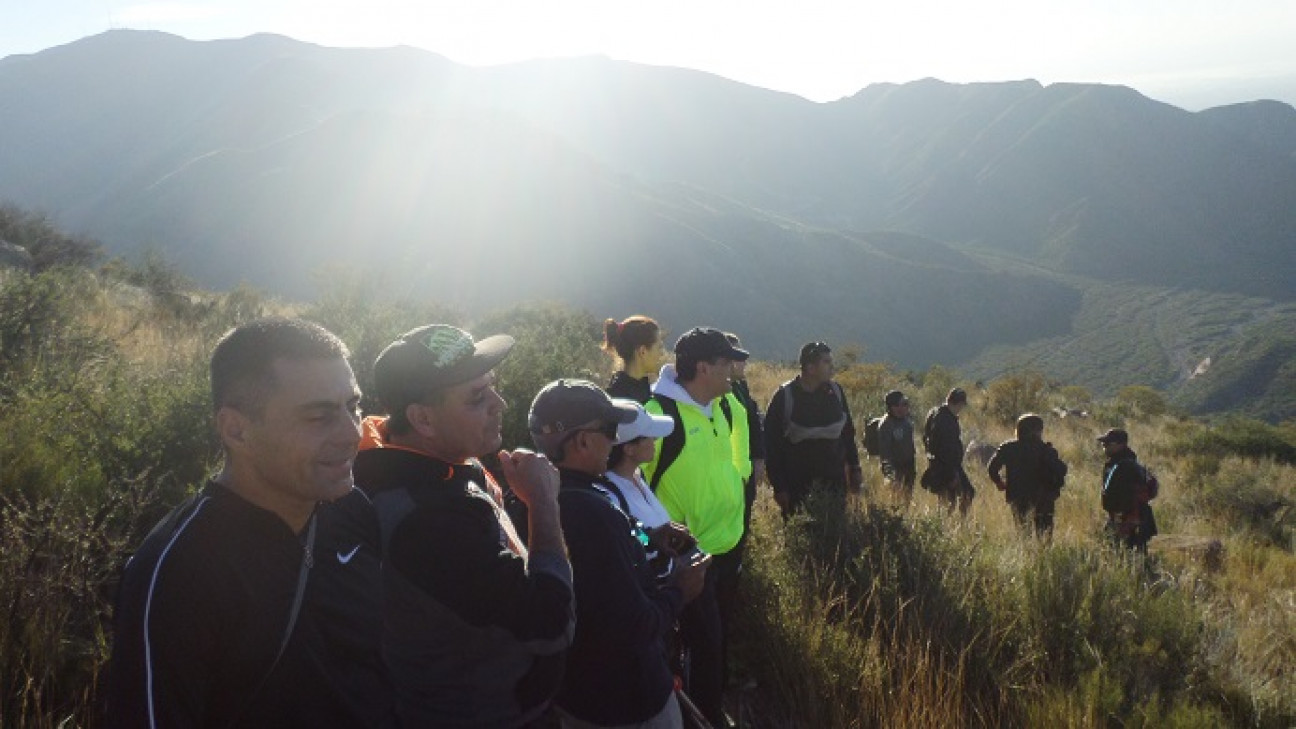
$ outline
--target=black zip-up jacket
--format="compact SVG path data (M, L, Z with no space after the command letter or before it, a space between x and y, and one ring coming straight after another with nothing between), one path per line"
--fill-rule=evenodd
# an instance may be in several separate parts
M964 448L961 438L961 429L958 417L947 405L943 404L929 412L928 418L929 426L925 424L924 443L929 457L943 468L951 471L963 469Z
M737 379L732 381L732 391L738 400L744 407L747 413L749 436L749 456L751 460L765 460L765 439L762 422L763 418L759 406L751 396L748 383L745 379Z
M316 534L303 598L291 637L277 663L275 659L287 630L305 552L303 539L275 514L254 505L220 485L211 482L155 527L125 568L118 594L112 662L108 673L107 727L393 727L392 698L380 652L381 609L377 523L371 505L359 490L316 509Z
M379 518L386 559L383 566L384 616L383 650L396 688L398 713L403 726L502 727L523 725L543 712L559 688L563 672L563 653L571 639L574 620L570 566L562 554L534 550L524 557L510 548L507 518L489 493L488 476L478 463L452 464L403 448L362 446L353 468L357 485L371 495Z
M1065 477L1067 468L1052 445L1036 439L1006 441L999 446L987 466L987 472L992 482L998 484L1005 481L1006 487L1005 497L1009 502L1031 504L1043 501L1054 501L1060 496L1060 487L1050 483L1050 473L1057 473Z
M673 585L659 586L636 528L636 523L616 506L615 487L600 477L561 467L562 486L559 497L562 525L572 565L576 608L576 633L568 654L566 674L556 702L561 709L586 722L611 726L643 722L661 711L673 690L673 678L666 658L665 639L683 607L683 594ZM509 509L518 523L525 524L525 506L513 499Z
M642 404L646 403L652 397L651 386L647 377L635 378L624 371L617 371L612 377L606 391L610 396L634 400Z
M1136 453L1127 446L1123 451L1106 460L1103 470L1103 495L1102 502L1105 510L1112 514L1125 514L1133 511L1139 506L1136 497L1136 489L1142 482L1142 472Z

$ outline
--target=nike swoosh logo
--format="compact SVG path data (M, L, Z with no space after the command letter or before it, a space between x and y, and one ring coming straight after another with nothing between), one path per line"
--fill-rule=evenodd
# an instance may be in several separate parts
M344 555L341 551L337 552L336 555L339 563L346 564L352 559L359 550L361 545L357 544L352 550Z

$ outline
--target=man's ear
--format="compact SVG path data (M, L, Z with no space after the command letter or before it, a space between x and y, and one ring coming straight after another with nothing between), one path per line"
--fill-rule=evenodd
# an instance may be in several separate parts
M245 414L230 406L223 406L216 412L216 426L218 434L225 448L232 451L242 448L249 442L250 436L248 427L251 421Z
M584 430L580 430L573 434L571 438L566 442L567 453L569 454L575 451L583 453L589 445L587 439L590 433Z
M420 403L412 403L406 406L405 412L406 418L414 431L425 437L436 437L436 423L431 411L431 407Z

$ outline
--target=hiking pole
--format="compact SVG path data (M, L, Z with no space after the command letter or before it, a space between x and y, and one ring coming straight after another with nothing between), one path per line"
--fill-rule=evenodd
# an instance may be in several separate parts
M676 687L676 692L682 713L687 725L694 727L696 729L714 729L713 725L710 723L694 703L681 688Z

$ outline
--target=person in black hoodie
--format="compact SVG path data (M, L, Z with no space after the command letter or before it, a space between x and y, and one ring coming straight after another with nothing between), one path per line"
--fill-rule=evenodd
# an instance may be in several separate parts
M610 319L605 320L603 349L618 359L619 369L612 377L606 391L610 396L631 399L644 405L652 396L650 378L657 373L666 357L658 323L650 317L636 314L620 322Z
M1001 444L987 466L988 475L999 490L1004 492L1018 524L1023 527L1032 517L1036 535L1046 537L1052 534L1055 502L1059 496L1068 469L1052 445L1043 440L1044 420L1039 415L1028 413L1019 417L1016 424L1016 439ZM1006 470L1006 477L1000 473Z
M1146 552L1148 542L1158 533L1153 511L1148 501L1156 495L1148 490L1155 481L1144 466L1138 462L1137 454L1128 446L1129 438L1126 430L1113 428L1097 439L1107 456L1103 471L1102 506L1109 516L1107 529L1115 540L1126 547L1141 552Z
M924 427L923 440L927 453L928 465L921 482L924 488L936 494L951 510L957 505L961 514L966 515L975 496L975 490L966 474L963 464L964 453L959 415L967 405L967 394L962 388L953 388L947 395L945 403L929 411Z
M568 655L567 672L555 703L567 727L681 727L682 721L664 641L684 605L701 592L710 558L697 552L677 557L665 584L659 584L644 549L650 540L637 521L619 509L615 489L603 476L619 425L635 420L637 410L617 404L592 382L560 379L544 387L534 399L527 424L538 448L558 465L561 476L560 502L562 524L572 563L576 608L576 633Z

